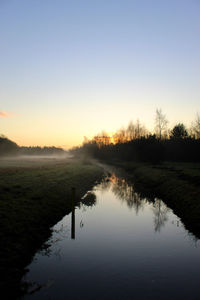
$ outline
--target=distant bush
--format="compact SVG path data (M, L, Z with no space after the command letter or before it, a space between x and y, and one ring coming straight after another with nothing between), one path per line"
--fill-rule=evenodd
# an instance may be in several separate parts
M4 156L9 155L17 154L19 150L19 146L14 142L3 136L1 136L0 139L0 156Z

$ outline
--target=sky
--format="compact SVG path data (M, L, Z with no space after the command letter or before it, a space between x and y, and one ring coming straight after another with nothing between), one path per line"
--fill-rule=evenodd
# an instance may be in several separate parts
M153 130L155 125L155 113L157 108L162 110L169 121L169 126L173 126L179 122L183 122L186 126L190 126L200 108L200 0L72 0L0 0L0 132L20 145L60 146L66 148L81 144L84 136L90 137L103 130L111 133L132 121L140 120L148 129Z

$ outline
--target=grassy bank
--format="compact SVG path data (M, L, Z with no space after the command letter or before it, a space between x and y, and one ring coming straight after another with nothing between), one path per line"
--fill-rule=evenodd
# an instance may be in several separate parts
M51 233L50 227L52 226L71 210L71 188L76 186L77 202L80 200L81 196L94 185L95 181L101 178L102 174L102 169L92 164L71 159L40 160L26 160L6 159L0 162L0 240L1 240L0 247L1 288L7 291L8 299L10 293L16 296L20 291L20 280L24 272L25 266L30 263L32 258L35 253L49 237Z
M200 164L188 163L175 163L165 162L165 163L156 165L140 163L124 162L115 160L117 161L108 162L125 170L129 179L134 181L134 184L137 191L147 197L151 198L158 197L162 198L165 202L182 220L186 228L200 238Z

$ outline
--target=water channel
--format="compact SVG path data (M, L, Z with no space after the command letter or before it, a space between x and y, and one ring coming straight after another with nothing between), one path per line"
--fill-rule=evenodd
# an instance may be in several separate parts
M74 213L67 215L53 227L53 234L49 242L50 246L47 251L37 253L32 263L28 267L30 271L26 276L26 280L33 283L32 291L22 299L38 299L70 299L103 300L162 299L200 299L200 288L199 284L200 274L200 245L193 235L186 230L178 217L159 199L150 200L146 198L141 198L139 194L135 193L133 185L128 184L123 178L118 178L113 174L94 187L93 191L87 195L80 206L76 208Z

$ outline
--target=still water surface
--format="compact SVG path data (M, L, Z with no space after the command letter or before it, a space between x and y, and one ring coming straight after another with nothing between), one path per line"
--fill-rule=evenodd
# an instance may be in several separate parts
M71 224L71 214L66 216L54 226L54 230L48 251L37 253L32 264L28 266L30 270L25 279L35 283L35 287L42 287L37 291L23 299L87 299L107 299L121 300L136 299L200 299L200 253L199 242L185 230L179 218L159 199L149 200L134 192L134 187L122 179L117 177L113 175L94 187L93 192L97 198L92 197L75 209L75 224Z

